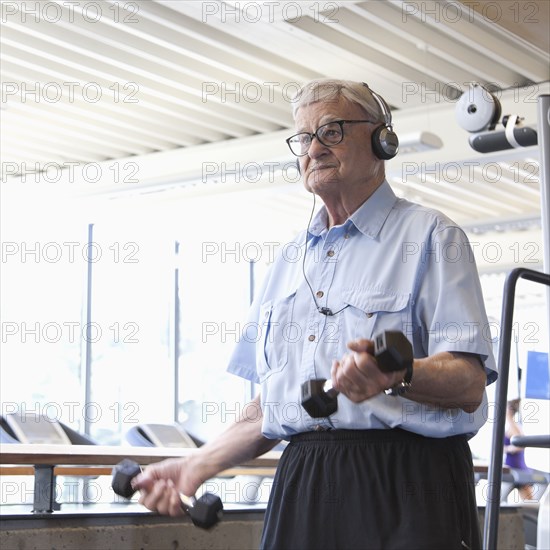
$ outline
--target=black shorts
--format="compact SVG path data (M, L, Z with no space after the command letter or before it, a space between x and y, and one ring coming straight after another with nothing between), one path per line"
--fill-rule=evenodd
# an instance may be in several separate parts
M339 430L306 433L293 437L282 456L274 481L266 516L261 545L262 550L365 550L369 549L444 550L479 549L481 544L471 453L465 436L456 436L442 439L428 438L398 429L386 430Z

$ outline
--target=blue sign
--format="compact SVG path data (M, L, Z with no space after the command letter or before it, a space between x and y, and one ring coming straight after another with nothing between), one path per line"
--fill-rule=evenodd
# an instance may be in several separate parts
M548 353L533 351L528 351L526 375L525 397L533 399L543 399L550 400L550 375Z

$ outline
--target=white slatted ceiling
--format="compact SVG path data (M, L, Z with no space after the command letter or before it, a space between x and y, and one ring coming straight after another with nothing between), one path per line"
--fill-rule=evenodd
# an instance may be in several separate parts
M2 2L1 62L3 91L1 146L2 166L17 164L28 171L48 163L99 162L219 142L221 152L226 141L277 132L292 126L288 98L295 85L316 77L331 76L363 80L386 97L396 113L456 99L470 81L485 83L499 90L549 80L549 53L502 29L498 22L479 17L458 4L446 1L404 2L391 0L331 2L233 2L162 1L96 2L100 10L91 11L90 3L53 0L40 3L43 10L37 18L35 2ZM452 211L463 220L531 215L538 210L538 180L525 176L539 162L533 158L525 161L523 179L518 183L519 163L515 171L504 161L498 190L480 174L448 183L410 176L406 182L394 173L391 180L400 194ZM406 83L426 92L406 94ZM547 11L541 11L538 23L544 28ZM40 91L38 102L32 90ZM302 196L294 198L301 206Z

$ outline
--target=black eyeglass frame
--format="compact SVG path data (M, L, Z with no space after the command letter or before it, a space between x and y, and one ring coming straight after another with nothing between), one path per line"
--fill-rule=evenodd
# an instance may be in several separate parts
M316 138L320 143L326 147L332 147L341 143L344 138L344 124L364 123L377 124L377 122L369 120L334 120L326 123L318 127L314 133L300 132L291 136L285 140L289 148L294 155L298 157L302 157L308 154L310 148L314 138ZM319 130L331 124L337 124L340 126L341 138L338 142L330 144L325 143L318 135ZM293 151L290 141L300 135L307 135L310 137L310 141L305 152L301 154L298 154Z

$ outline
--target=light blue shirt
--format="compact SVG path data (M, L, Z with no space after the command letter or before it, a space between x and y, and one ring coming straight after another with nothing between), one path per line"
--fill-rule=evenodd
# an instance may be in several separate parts
M327 213L324 207L314 217L309 230L281 248L252 306L241 336L229 364L229 371L261 385L263 433L266 437L287 439L294 434L322 427L342 429L385 429L398 427L430 437L445 437L464 433L473 435L484 423L488 413L486 395L476 413L466 413L460 409L445 409L382 393L359 404L353 403L343 395L338 395L338 411L328 419L312 419L301 406L301 384L311 378L330 378L331 362L349 352L346 343L357 338L370 338L385 330L401 330L412 343L415 357L420 358L446 351L477 353L483 362L490 382L497 378L490 333L473 253L463 230L441 213L396 197L388 183L384 182L375 192L344 224L327 229ZM320 314L316 306L330 308L334 316Z

